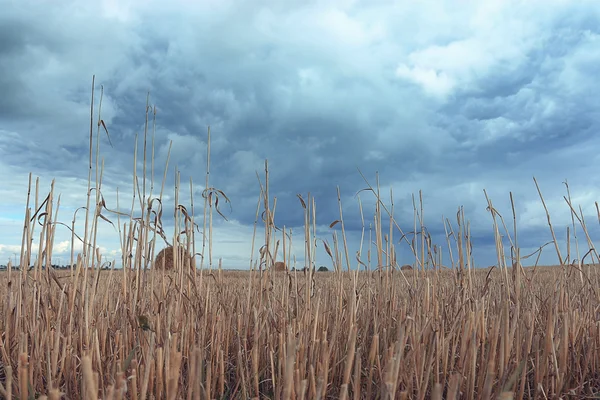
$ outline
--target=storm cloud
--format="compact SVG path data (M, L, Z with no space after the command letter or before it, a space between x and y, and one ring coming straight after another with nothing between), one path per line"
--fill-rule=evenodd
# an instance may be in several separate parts
M47 191L53 178L61 195L61 217L67 223L76 209L86 203L91 77L96 75L95 101L103 90L102 117L109 129L112 146L102 132L100 149L105 160L104 196L114 209L117 189L128 200L132 189L134 138L144 132L147 93L156 109L155 154L155 179L159 187L172 140L165 207L172 206L175 165L182 173L182 187L194 179L196 207L200 205L206 166L207 126L211 129L211 185L225 191L233 206L223 210L230 220L215 222L215 255L231 267L247 267L259 188L256 172L263 178L265 159L269 164L271 194L277 197L276 224L295 229L297 259L303 258L303 213L297 194L311 194L316 199L319 235L331 241L330 223L339 217L337 190L339 186L351 251L358 250L362 224L356 194L366 186L357 168L374 184L378 175L384 202L393 188L395 216L404 231L413 230L413 199L422 190L426 225L438 244L445 245L443 216L455 223L458 207L463 206L473 234L475 262L482 267L496 262L491 217L484 194L484 188L505 219L512 224L510 192L515 201L523 253L531 252L550 239L546 217L532 178L537 178L562 242L572 218L563 197L567 179L575 207L582 206L592 233L600 233L594 222L599 179L595 174L600 146L597 134L600 123L599 84L595 76L600 57L600 8L592 1L571 2L559 1L426 1L413 4L381 1L273 2L101 1L0 1L0 174L0 263L5 263L19 246L29 171ZM100 233L105 253L119 258L118 234L107 225ZM372 220L373 194L361 192L367 227ZM57 242L66 255L69 231L57 229ZM555 264L557 255L545 250L541 261ZM399 257L409 263L412 255L404 248ZM172 224L172 212L165 213L165 224Z

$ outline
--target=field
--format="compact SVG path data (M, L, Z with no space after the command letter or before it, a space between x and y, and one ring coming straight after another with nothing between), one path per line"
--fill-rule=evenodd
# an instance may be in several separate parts
M226 272L198 276L195 281L186 279L181 287L175 275L156 271L148 273L149 284L142 286L136 303L135 273L103 272L79 294L66 275L58 278L65 290L44 274L21 281L21 273L2 274L1 293L9 293L2 315L4 336L3 359L14 364L13 393L50 392L49 398L58 398L57 388L69 398L389 398L493 398L504 391L506 398L551 398L556 393L591 396L600 384L598 348L597 297L589 285L559 267L525 272L521 294L504 287L501 271L475 271L462 283L454 272L408 273L366 273L315 273L312 297L303 272L289 278L285 272L260 277L258 273ZM11 390L9 377L4 379L5 390ZM141 326L138 315L148 318ZM22 301L22 308L13 308Z
M102 163L99 157L99 136L109 133L99 114L94 120L92 96L90 135L90 172L87 195L84 232L73 233L73 242L84 242L82 254L72 254L70 271L57 271L50 267L60 198L52 190L41 196L37 183L26 198L20 265L34 265L33 269L13 269L0 273L0 293L3 298L0 313L0 394L3 398L98 399L380 399L599 398L600 339L598 259L583 219L571 208L590 244L579 262L570 262L571 255L562 256L556 238L552 243L563 264L552 267L522 268L515 226L511 233L488 199L498 251L498 267L474 269L468 223L460 212L455 225L448 223L447 245L454 255L449 266L442 268L439 254L427 235L419 205L415 202L414 231L404 233L395 221L393 207L385 206L377 184L366 191L376 199L373 234L368 246L373 265L364 263L366 250L347 248L343 214L334 217L342 235L333 234L332 244L316 241L315 204L310 196L298 200L305 213L305 230L295 242L305 243L305 264L311 267L317 244L323 245L335 269L329 272L273 270L279 254L291 266L290 237L277 227L276 204L269 193L267 162L257 205L257 221L262 220L264 232L252 238L254 258L251 271L230 271L206 266L211 250L213 218L218 218L217 200L226 205L227 195L209 184L210 156L201 206L175 191L175 234L168 238L162 227L162 198L168 164L159 194L152 191L145 165L155 165L146 146L148 129L143 133L143 172L133 171L135 194L130 211L115 213L107 210L102 193ZM122 242L123 269L103 270L96 236L98 224L114 222ZM195 257L180 257L175 249L173 268L167 270L152 262L165 240ZM414 253L414 271L402 271L396 260L395 243L403 237ZM202 231L201 248L196 249L195 232ZM41 248L30 248L34 236Z

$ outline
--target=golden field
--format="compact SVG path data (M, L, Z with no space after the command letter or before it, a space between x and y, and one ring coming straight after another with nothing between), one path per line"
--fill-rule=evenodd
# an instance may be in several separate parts
M60 196L51 188L47 195L31 183L26 199L20 264L35 267L0 272L0 397L14 399L494 399L598 398L600 390L600 337L598 260L582 216L571 206L571 212L585 234L589 250L573 251L582 261L571 262L571 242L562 255L549 218L553 247L563 264L552 267L522 268L516 223L508 229L501 214L487 199L497 246L498 268L474 269L469 224L460 208L455 223L445 225L450 264L443 268L439 246L432 244L423 219L422 201L415 201L413 231L404 233L395 218L393 206L386 206L378 185L368 185L367 194L377 199L373 215L366 217L374 227L364 229L360 249L348 249L342 207L331 226L335 228L331 244L316 236L315 199L299 197L299 205L304 211L304 232L293 237L304 249L304 265L313 267L317 246L322 246L330 258L333 272L276 271L272 268L280 259L293 266L290 235L285 227L277 227L276 200L269 192L269 170L266 162L259 195L255 229L249 271L229 271L212 266L213 218L222 217L217 201L229 203L225 193L210 185L210 135L208 131L207 172L200 206L191 195L181 195L180 171L176 175L174 235L167 237L162 225L162 204L168 162L160 191L154 185L153 149L147 149L152 108L148 106L143 141L143 171L133 170L134 197L119 203L132 205L130 210L110 211L102 194L102 163L99 156L99 137L109 133L99 114L90 124L90 149L87 205L65 226L73 232L71 249L78 241L84 245L81 254L71 253L71 269L62 272L51 267ZM113 224L120 238L123 268L104 270L96 232L99 224ZM413 271L402 271L397 261L397 241L405 241L414 257ZM165 242L173 245L173 269L165 270L153 262ZM84 229L76 232L74 223L83 217ZM34 237L40 248L31 248Z
M2 312L3 360L8 377L1 383L17 398L29 398L27 393L48 393L50 398L95 398L280 398L467 398L551 398L560 393L580 398L593 395L600 384L598 348L600 338L597 295L572 269L550 268L524 272L520 293L504 287L502 271L477 270L462 279L454 272L405 273L314 273L314 287L308 274L229 272L204 273L181 284L176 275L155 271L145 274L146 283L138 286L134 272L103 272L96 276L71 280L68 273L56 273L62 288L46 274L3 273L0 282L1 293L7 293Z

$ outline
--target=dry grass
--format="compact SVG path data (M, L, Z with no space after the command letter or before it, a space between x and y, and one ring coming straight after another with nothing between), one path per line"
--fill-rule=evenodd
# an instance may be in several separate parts
M468 222L460 211L455 225L446 220L447 245L452 255L448 268L443 268L439 248L432 244L416 200L413 232L404 233L395 221L393 207L384 205L377 185L368 192L377 198L372 237L358 249L348 249L342 211L332 226L332 242L320 241L330 256L334 271L315 275L314 270L274 272L274 255L283 250L284 265L291 265L291 236L285 227L276 230L275 205L269 194L267 163L256 214L264 216L264 238L248 272L231 272L212 265L212 213L221 213L216 200L228 201L224 193L209 185L207 172L202 209L202 248L196 253L194 198L185 206L176 189L176 225L172 243L181 243L182 254L198 255L197 268L188 269L186 256L173 261L173 268L151 268L156 238L163 235L161 196L153 193L154 177L147 177L147 152L145 144L142 177L133 172L139 208L134 201L129 213L116 214L123 255L123 269L100 273L101 256L96 241L96 226L113 218L101 196L101 167L96 163L96 179L90 182L85 230L72 238L85 242L83 254L71 255L76 268L60 273L49 267L60 199L55 202L53 188L41 203L38 186L27 199L21 265L31 265L31 239L38 234L40 257L32 271L11 269L0 275L0 292L5 296L0 310L1 352L0 396L5 398L200 399L258 398L281 399L453 399L593 397L600 386L600 337L597 257L582 217L571 208L588 240L590 264L571 263L571 242L565 258L554 245L561 264L553 268L523 268L504 253L506 247L520 258L516 224L510 233L499 213L488 200L498 251L498 268L474 269ZM314 198L298 199L305 213L305 267L313 265L317 243ZM406 243L414 256L414 271L402 270L396 260L397 239ZM90 166L95 123L90 127Z

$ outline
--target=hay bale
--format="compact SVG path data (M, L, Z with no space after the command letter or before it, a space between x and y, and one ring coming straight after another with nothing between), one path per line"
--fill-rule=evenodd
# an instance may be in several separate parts
M164 269L166 271L173 270L175 266L174 253L173 246L168 246L160 251L157 255L154 262L154 267L160 270ZM185 257L189 260L190 265L190 269L194 269L194 261L192 256L188 253L186 251L185 247L181 246L178 246L178 259L180 263L183 263L184 269L187 261Z
M283 261L279 261L275 263L273 267L273 271L278 272L284 272L288 269Z
M405 266L404 264L401 268L402 271L412 271L413 269L414 268L410 265L406 264Z

